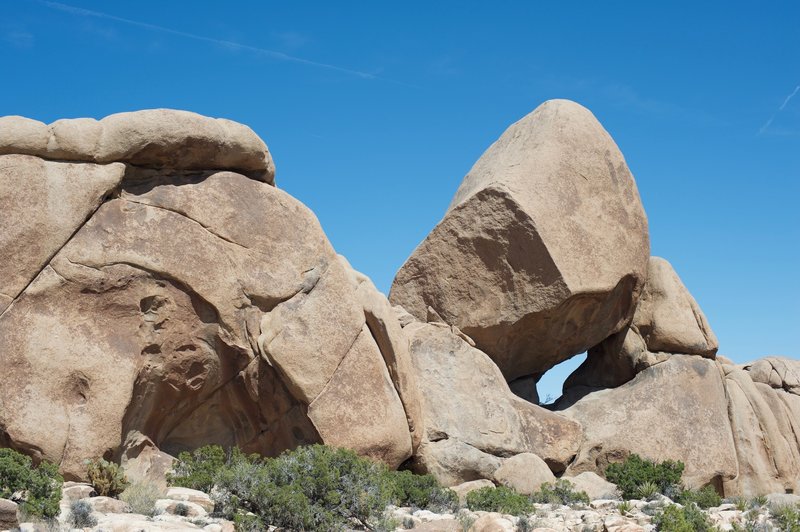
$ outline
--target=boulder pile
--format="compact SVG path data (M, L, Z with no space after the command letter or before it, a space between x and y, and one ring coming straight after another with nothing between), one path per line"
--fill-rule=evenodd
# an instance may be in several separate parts
M635 182L618 147L590 111L571 101L548 101L508 129L477 162L462 183L444 217L399 270L388 298L333 249L313 212L274 185L275 169L267 145L247 126L182 111L152 110L46 124L20 117L0 117L0 444L58 464L67 481L85 481L85 459L102 457L123 463L130 476L160 480L177 453L213 443L270 456L308 442L347 447L390 466L431 473L448 486L477 481L523 486L527 480L596 473L631 454L686 462L686 480L691 487L710 485L726 496L800 492L800 361L774 356L741 366L717 355L718 341L699 306L666 259L651 257L647 220ZM539 406L535 383L555 364L586 351L587 359L565 383L563 397L552 407Z

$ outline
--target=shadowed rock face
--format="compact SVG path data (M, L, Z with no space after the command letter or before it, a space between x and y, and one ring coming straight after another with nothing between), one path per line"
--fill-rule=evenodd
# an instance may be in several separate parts
M639 372L650 366L663 361L672 354L690 354L711 358L715 357L718 347L717 339L700 307L681 281L669 262L659 257L651 257L648 266L648 276L631 324L625 329L611 336L589 350L587 359L564 383L565 391L574 386L615 387L631 380Z
M419 246L396 275L389 299L423 320L430 305L441 317L473 338L479 348L491 356L508 379L542 373L554 365L597 344L630 323L645 278L649 247L647 222L634 181L617 146L589 111L574 102L558 100L547 102L508 129L482 156L461 184L445 217Z
M69 479L84 476L84 459L102 456L119 459L151 446L170 453L214 443L272 455L304 443L317 442L345 445L396 467L412 454L409 420L385 358L367 323L367 313L347 268L339 260L311 212L291 196L259 180L272 165L265 145L246 127L185 113L160 110L76 124L75 128L103 129L93 141L84 130L70 138L95 147L73 155L75 160L118 158L124 162L95 163L51 162L34 155L0 154L0 255L19 259L3 262L0 278L0 360L4 377L0 393L0 441L58 464ZM28 138L13 139L14 128L0 128L5 152L28 142L26 153L53 155ZM29 121L25 123L49 138L49 147L62 129ZM414 390L413 375L403 374L403 390ZM17 126L22 119L2 119Z

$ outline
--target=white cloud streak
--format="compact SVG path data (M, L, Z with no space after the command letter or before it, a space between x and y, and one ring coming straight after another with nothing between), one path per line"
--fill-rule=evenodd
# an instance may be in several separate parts
M307 59L287 54L274 50L249 45L237 42L190 33L166 27L116 16L107 13L86 9L48 0L36 0L40 3L52 9L78 16L103 19L138 27L152 31L163 33L229 48L246 51L276 60L295 63L342 73L365 79L387 81L393 83L406 84L362 71Z
M764 134L769 128L772 124L774 120L781 111L783 111L790 101L800 90L800 84L794 88L794 89L785 99L778 109L767 121L758 131L758 135Z

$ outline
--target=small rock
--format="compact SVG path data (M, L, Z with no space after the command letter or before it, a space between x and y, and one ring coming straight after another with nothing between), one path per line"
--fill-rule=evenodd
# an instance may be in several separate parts
M495 471L494 478L498 483L512 488L521 493L527 495L540 490L541 484L555 482L555 477L545 462L538 456L532 453L520 453L504 461L502 466Z
M130 506L123 501L109 497L104 496L88 497L88 501L94 511L99 513L110 514L122 514L130 512Z
M575 485L574 491L583 491L589 496L590 500L601 499L611 499L617 497L617 487L614 483L609 482L593 472L587 471L573 477L562 477Z
M514 524L509 520L496 514L488 514L477 519L470 529L470 532L514 532L515 530Z
M184 501L193 503L199 505L208 513L213 512L214 508L214 504L209 495L201 491L180 487L170 487L167 491L165 498L175 501Z
M0 530L13 529L19 526L19 522L18 505L10 500L4 499L0 499Z
M62 501L65 501L69 503L96 495L96 491L90 484L77 482L65 482L62 488Z

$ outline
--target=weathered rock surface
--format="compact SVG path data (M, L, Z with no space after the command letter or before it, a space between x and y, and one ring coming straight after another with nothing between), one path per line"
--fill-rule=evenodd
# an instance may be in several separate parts
M642 371L631 381L617 388L592 392L561 412L580 422L584 430L584 438L578 455L566 472L571 476L586 471L593 471L602 474L609 463L620 461L632 453L658 461L669 459L682 461L685 465L684 482L692 488L711 484L721 489L724 484L737 476L737 464L734 438L729 421L725 387L721 370L714 361L695 356L673 355L663 362Z
M658 257L651 257L649 261L647 279L634 316L633 324L643 339L649 351L692 354L713 358L718 349L718 341L699 306L686 288L668 261Z
M651 257L648 264L648 276L631 325L590 349L586 360L567 380L564 385L565 390L574 386L615 387L629 381L639 372L666 359L671 354L690 354L714 358L718 348L718 341L699 306L683 284L671 265L663 258Z
M229 120L209 118L192 112L167 109L154 109L110 115L98 121L86 118L59 120L49 125L23 117L15 116L0 117L0 154L22 154L57 160L104 163L121 162L143 167L168 168L178 170L232 170L270 183L274 182L275 167L267 146L249 127Z
M19 522L18 505L12 501L0 498L0 530L8 530L18 528Z
M581 436L580 426L574 421L527 402L511 393L501 373L488 356L470 345L445 325L413 322L402 328L410 342L410 351L420 389L424 391L421 395L423 428L422 442L414 458L417 469L432 473L448 486L467 481L491 477L502 464L503 458L522 453L533 453L543 458L552 470L563 471L576 452Z
M0 155L0 210L0 255L5 259L0 262L0 315L26 287L121 182L125 167L121 164L100 165L53 162L26 155Z
M749 371L725 365L725 379L730 419L738 461L738 475L725 483L725 492L734 495L777 493L800 493L800 394L783 389L784 380L776 387L760 382L764 378L771 378L772 372L765 372L766 366L786 369L798 367L798 362L771 358L759 361L750 366ZM791 381L793 372L786 372L786 376Z
M589 496L590 500L605 499L614 499L618 497L618 490L616 485L606 480L595 473L590 471L586 471L575 476L564 476L562 478L572 483L576 492L584 492Z
M542 373L552 366L595 345L629 324L645 279L649 249L647 223L635 183L616 144L588 110L575 103L563 100L550 100L512 126L483 155L463 181L444 218L414 252L396 275L389 299L423 320L430 305L447 323L457 326L497 363L507 380Z
M540 490L542 484L555 482L555 477L544 461L533 453L521 453L505 460L502 466L494 472L494 479L498 484L510 487L520 493L529 495Z
M59 122L49 126L15 118L4 118L0 130L0 205L2 209L1 256L19 256L1 267L0 360L5 372L0 394L0 442L59 464L67 479L83 478L85 458L103 457L140 462L137 475L144 477L169 465L166 454L213 443L271 455L307 442L343 444L395 467L412 454L409 412L416 386L391 336L401 329L386 302L365 304L312 213L287 194L261 181L273 170L267 148L247 127L181 112L151 111L111 116L101 121ZM93 162L50 162L49 157Z

